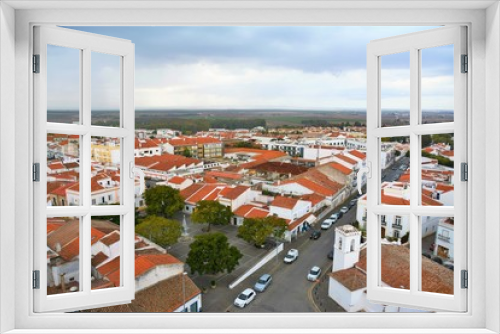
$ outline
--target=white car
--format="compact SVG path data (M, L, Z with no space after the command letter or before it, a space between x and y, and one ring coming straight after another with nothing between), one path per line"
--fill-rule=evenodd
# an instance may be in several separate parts
M291 263L298 259L299 253L300 252L296 249L290 249L286 255L285 254L284 261L286 263Z
M349 211L349 208L345 206L341 208L340 211L345 214L346 213Z
M237 297L234 302L234 305L238 307L243 308L256 298L256 293L253 289L249 288L247 288L241 293Z
M321 225L321 229L325 230L329 229L333 224L335 222L331 219L327 219L323 221Z
M331 215L329 219L333 220L334 223L338 220L339 216L338 218L338 213L335 213Z
M321 274L321 268L317 267L319 266L315 266L311 268L307 276L307 279L310 281L316 281L319 277Z

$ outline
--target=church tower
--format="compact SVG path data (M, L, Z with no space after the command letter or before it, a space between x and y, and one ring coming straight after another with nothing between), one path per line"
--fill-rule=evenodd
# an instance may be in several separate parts
M333 249L334 255L332 272L345 269L351 268L359 261L360 251L361 232L351 225L344 225L336 228L335 232L334 251Z

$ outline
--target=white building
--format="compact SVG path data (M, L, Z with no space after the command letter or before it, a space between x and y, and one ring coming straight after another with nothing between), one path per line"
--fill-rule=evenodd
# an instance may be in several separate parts
M434 254L446 260L453 261L454 257L454 218L441 218L439 222L437 229L436 239L435 243Z
M344 225L336 229L336 238L334 244L334 257L332 271L329 275L328 295L347 312L425 312L421 310L400 307L375 304L367 300L367 275L367 261L366 244L360 244L361 233L351 225ZM410 289L409 248L404 246L382 243L381 248L382 269L381 276L382 286L393 287L404 289ZM454 275L452 271L422 256L422 268L426 273L427 279L422 281L422 291L453 294Z

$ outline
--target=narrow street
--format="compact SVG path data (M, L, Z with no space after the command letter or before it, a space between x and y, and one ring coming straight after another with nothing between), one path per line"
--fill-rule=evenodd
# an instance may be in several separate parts
M231 312L315 312L316 310L308 293L314 283L307 280L307 274L312 266L319 266L322 270L322 276L327 274L326 269L330 267L332 260L327 258L327 254L332 250L333 244L335 227L355 222L356 210L355 205L334 225L327 231L322 230L322 236L316 240L309 240L309 233L304 233L301 237L290 244L285 244L285 249L276 260L271 261L232 290L225 287L218 287L203 298L209 298L211 293L227 293L227 303L226 310L204 309L204 312L218 312L222 311ZM236 307L232 304L238 294L246 288L252 287L260 276L265 273L272 274L273 282L265 292L257 294L256 299L249 305L242 309ZM299 249L299 257L293 264L285 264L283 260L285 253L292 248ZM321 222L317 222L314 228L319 229ZM344 310L339 307L339 312Z

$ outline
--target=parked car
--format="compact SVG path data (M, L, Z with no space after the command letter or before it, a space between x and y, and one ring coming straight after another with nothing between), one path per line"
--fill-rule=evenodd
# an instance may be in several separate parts
M327 257L328 259L333 260L334 256L334 252L332 249L327 255Z
M438 257L439 256L435 256L431 258L431 260L439 264L443 264L443 262L442 258Z
M272 281L272 276L268 274L263 274L256 283L254 287L255 291L260 292L264 292L271 283Z
M284 261L286 263L291 263L295 261L299 256L299 251L296 249L290 249L286 255L285 254Z
M331 219L326 219L322 222L321 227L321 229L325 230L329 229L333 224L335 222Z
M320 238L321 236L321 231L319 230L314 230L311 232L310 239L311 239L315 240Z
M234 305L238 307L243 308L256 298L256 293L253 289L249 288L247 288L241 293L237 297L234 302Z
M330 219L334 221L334 223L338 220L339 216L338 218L338 213L335 213L331 215L330 218Z
M454 271L454 263L450 262L446 261L448 262L444 262L443 265L445 267L453 271Z
M307 279L310 281L316 281L319 277L321 273L321 269L317 266L315 266L311 268L307 276Z
M348 212L349 210L349 208L345 206L341 208L340 211L341 212L344 214Z
M343 213L344 212L340 211L336 213L339 220L340 219L341 219L343 215Z
M355 206L357 202L357 201L358 200L354 199L350 201L349 204L349 208L351 208Z

